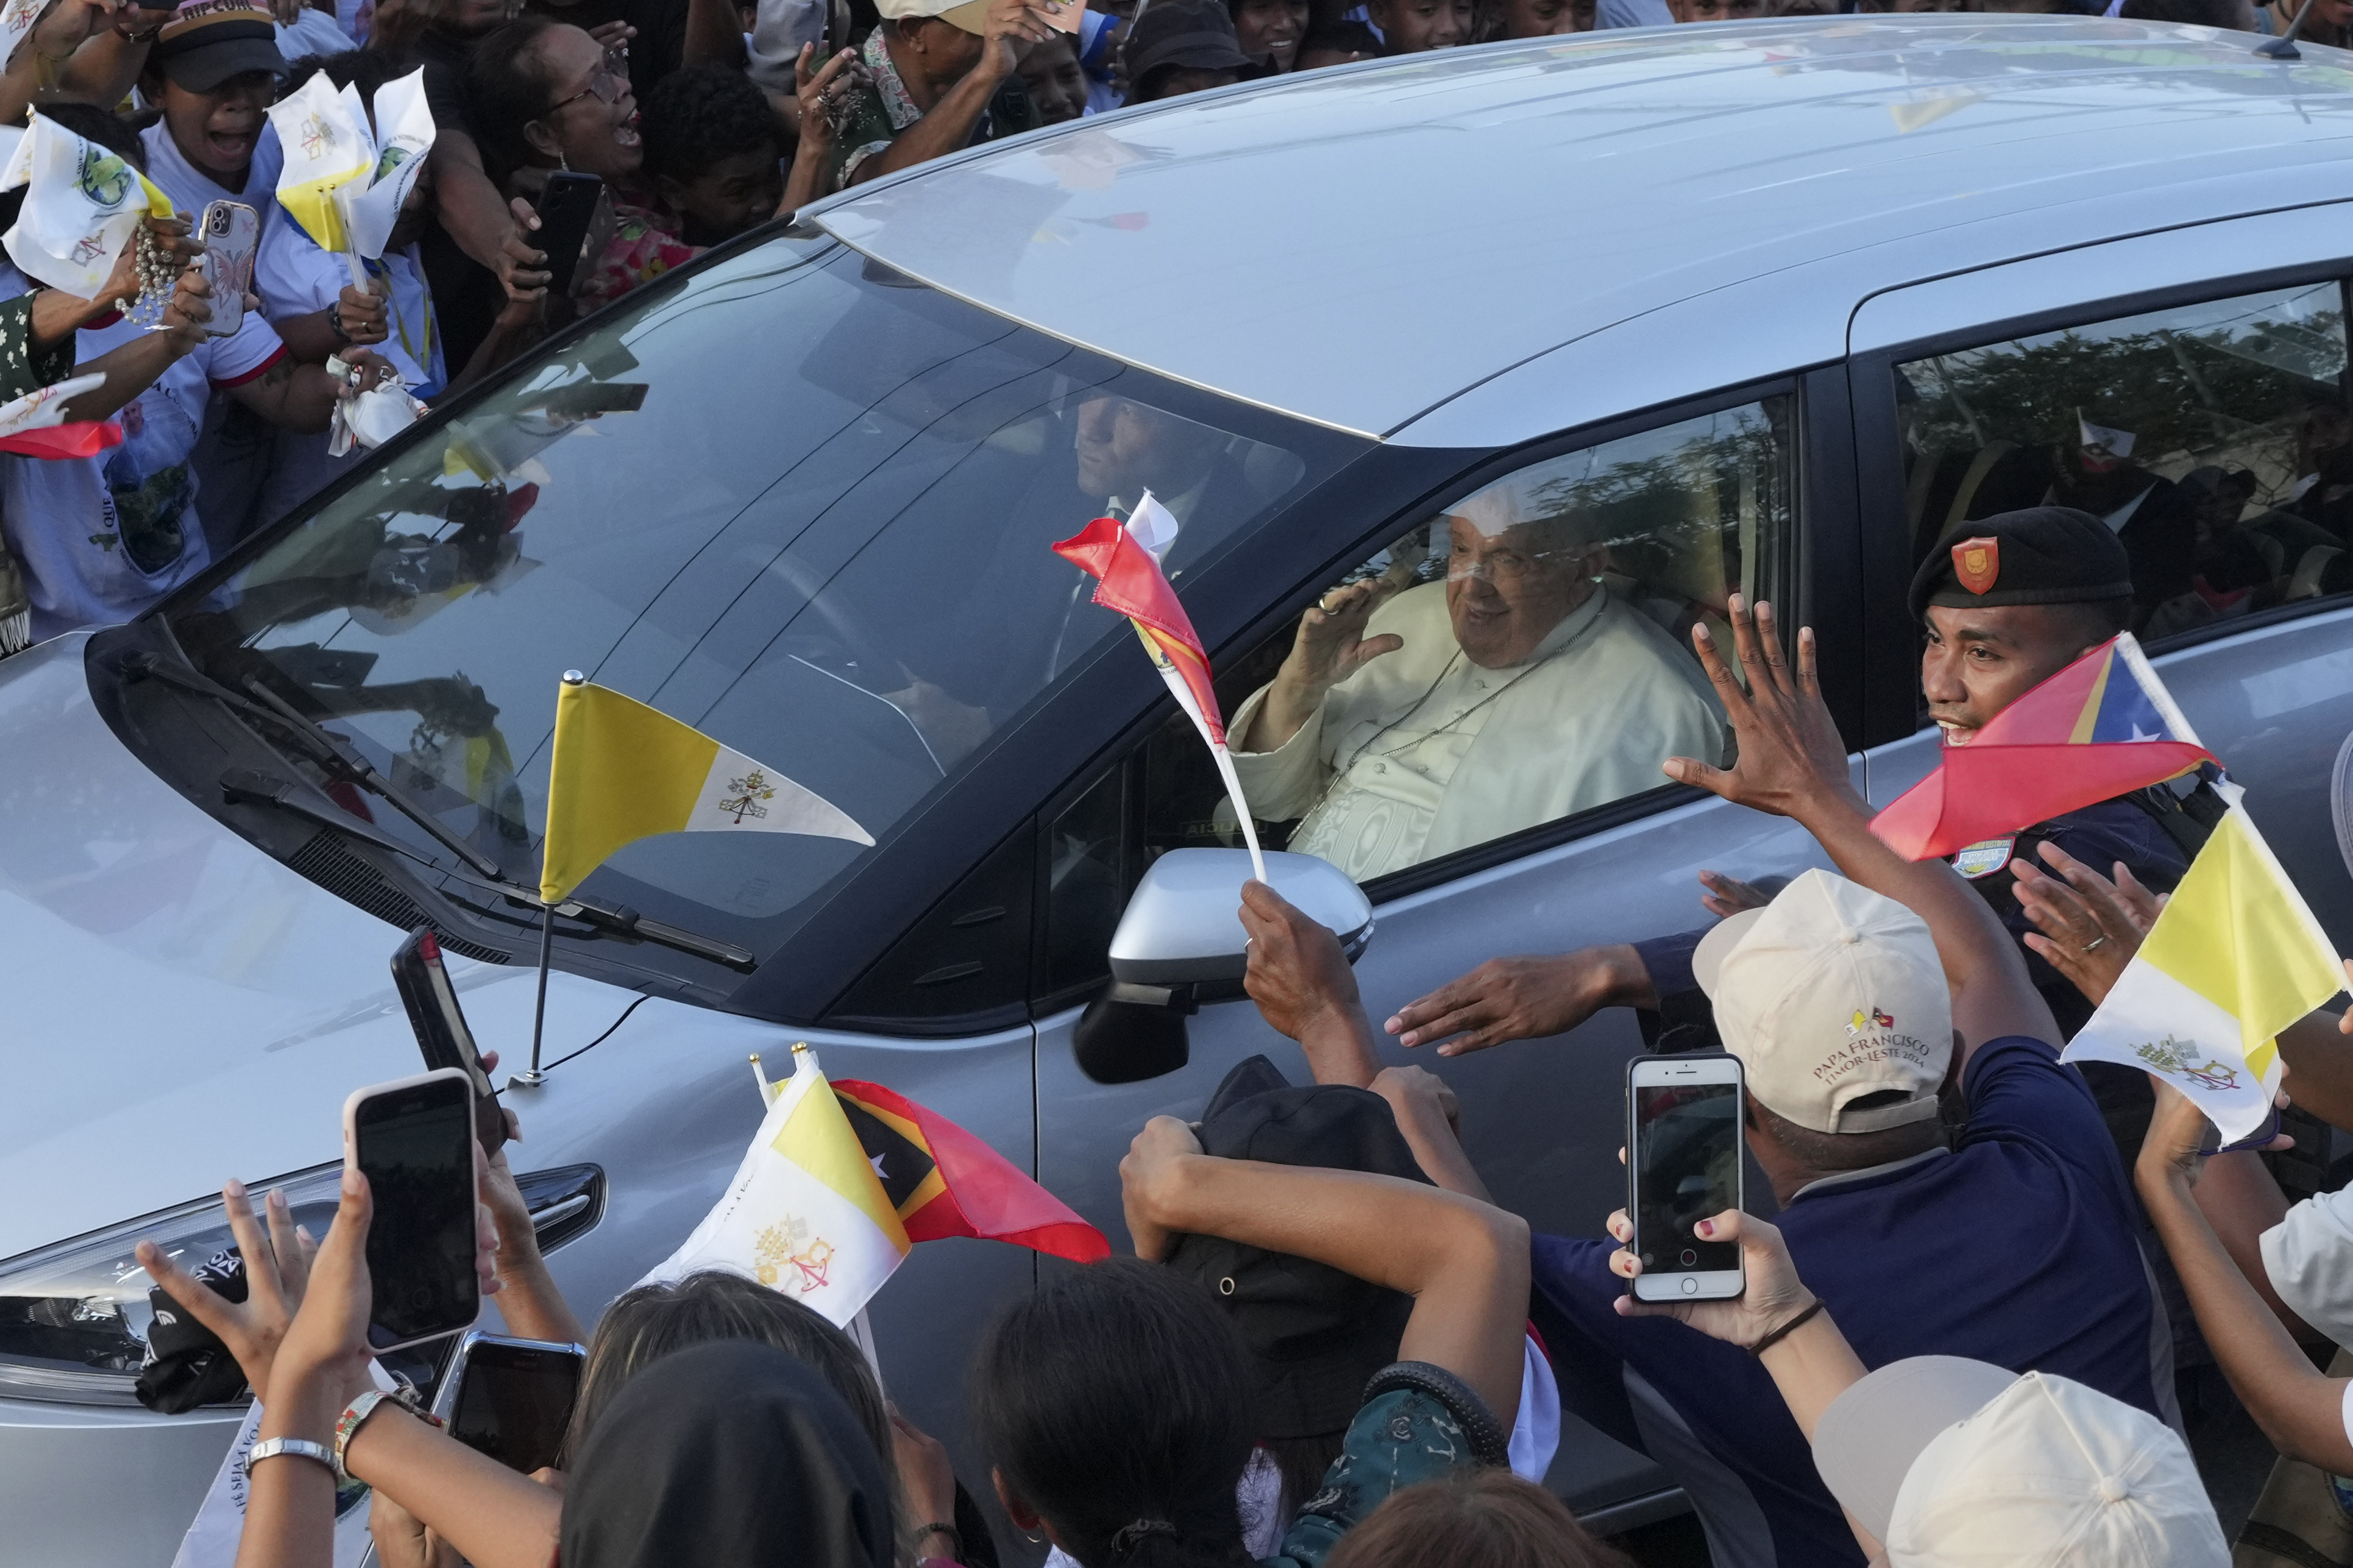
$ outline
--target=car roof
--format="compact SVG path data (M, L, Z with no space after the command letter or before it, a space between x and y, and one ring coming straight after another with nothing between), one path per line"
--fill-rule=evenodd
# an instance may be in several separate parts
M988 309L1134 363L1307 418L1377 437L1547 349L1725 288L1786 279L1774 307L1834 310L1839 324L1873 290L2010 258L2220 216L2353 196L2353 55L2306 44L2297 63L2257 57L2252 34L2094 18L1955 15L1809 18L1600 33L1452 50L1314 72L1168 101L1008 140L853 191L813 215L828 232L894 268ZM1708 345L1667 334L1651 353L1704 354Z

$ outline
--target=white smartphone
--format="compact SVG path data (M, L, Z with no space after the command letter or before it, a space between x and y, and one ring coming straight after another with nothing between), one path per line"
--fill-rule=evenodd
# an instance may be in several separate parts
M1742 1114L1745 1085L1739 1058L1724 1053L1642 1057L1629 1064L1628 1207L1634 1232L1631 1247L1643 1269L1630 1283L1638 1300L1656 1301L1732 1299L1742 1295L1746 1282L1736 1243L1704 1240L1694 1232L1698 1222L1744 1205Z
M379 1354L470 1329L480 1313L480 1280L476 1271L477 1196L482 1155L475 1132L472 1085L463 1069L448 1068L356 1090L346 1100L343 1115L346 1165L367 1176L375 1207L365 1251L372 1289L369 1344Z

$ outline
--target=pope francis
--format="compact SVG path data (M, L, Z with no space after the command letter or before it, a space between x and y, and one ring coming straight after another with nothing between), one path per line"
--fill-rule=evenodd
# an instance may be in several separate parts
M1442 518L1448 550L1446 580L1398 590L1382 577L1346 584L1306 612L1275 679L1247 700L1232 724L1235 766L1257 817L1302 819L1287 847L1323 857L1359 881L1662 784L1662 763L1675 754L1717 759L1725 746L1723 713L1697 662L1650 618L1613 600L1599 580L1608 548L1574 509L1548 503L1542 468L1493 484L1456 504Z

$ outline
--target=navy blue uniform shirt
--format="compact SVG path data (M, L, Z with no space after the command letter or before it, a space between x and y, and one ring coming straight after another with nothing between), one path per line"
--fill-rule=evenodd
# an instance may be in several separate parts
M2161 1332L2138 1244L2139 1215L2087 1086L2044 1042L2015 1036L1988 1042L1963 1074L1969 1122L1956 1150L1810 1184L1778 1217L1800 1277L1822 1300L1867 1368L1921 1354L1950 1354L2066 1376L2162 1417L2156 1376ZM1564 1407L1670 1467L1701 1506L1721 1568L1754 1563L1861 1564L1861 1554L1770 1377L1745 1350L1704 1336L1668 1318L1621 1319L1611 1305L1626 1284L1606 1268L1612 1242L1541 1236L1535 1238L1532 1315L1552 1354Z
M2105 877L2111 877L2119 860L2151 891L2170 891L2187 871L2189 856L2153 815L2129 799L2119 796L2023 829L2018 836L2022 857L2044 865L2030 849L2034 839L2047 840ZM1691 956L1705 928L1633 943L1662 1000L1697 991ZM2071 1037L2088 1019L2093 1009L2076 988L2021 942L2031 981L2052 1008L2063 1037ZM2009 873L1999 870L1972 883L1987 894L2006 928L2018 939L2035 930L2011 892Z

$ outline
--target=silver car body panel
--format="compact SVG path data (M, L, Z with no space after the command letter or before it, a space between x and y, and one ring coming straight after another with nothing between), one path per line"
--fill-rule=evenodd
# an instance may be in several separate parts
M82 664L86 634L56 639L0 666L0 908L6 1092L0 1101L0 1259L203 1195L233 1173L252 1182L338 1159L342 1104L353 1088L420 1071L417 1046L387 968L398 933L228 832L137 763L95 710ZM1026 1171L1034 1161L1029 1026L970 1040L904 1042L776 1026L556 972L549 984L546 1058L552 1061L604 1034L634 1002L643 1004L594 1051L554 1068L539 1091L510 1091L527 1135L510 1153L518 1171L593 1162L607 1173L607 1212L598 1226L550 1258L559 1285L587 1319L673 1249L720 1196L763 1112L747 1057L761 1052L782 1075L797 1039L816 1046L828 1077L876 1079L954 1117ZM166 1564L235 1431L236 1411L160 1417L139 1408L0 1402L0 1564ZM934 1312L937 1297L998 1299L1033 1277L1029 1253L996 1244L952 1239L919 1248L871 1311L886 1378L911 1415L958 1446L953 1416L980 1318ZM452 976L478 1039L519 1067L531 1036L534 970L452 960ZM983 1475L976 1455L957 1453L962 1473Z
M1764 23L1489 47L1182 100L977 150L830 199L816 216L852 246L948 291L1135 363L1329 424L1420 446L1492 447L1946 331L2345 256L2340 203L2353 198L2348 57L2311 46L2300 66L2254 61L2242 38L2137 23L1962 16ZM95 712L75 637L0 664L0 1039L9 1079L0 1119L0 1258L200 1195L232 1172L252 1180L334 1159L339 1106L353 1086L416 1070L415 1048L384 966L397 934L231 834L141 766ZM971 1129L1121 1240L1115 1163L1146 1115L1194 1114L1221 1073L1253 1051L1297 1061L1245 1003L1208 1006L1191 1022L1192 1064L1144 1085L1093 1085L1071 1060L1073 1012L975 1039L908 1041L782 1027L656 997L526 1101L522 1169L594 1161L612 1184L604 1221L552 1259L566 1294L590 1314L672 1248L721 1191L759 1116L745 1058L810 1039L831 1076L881 1079ZM1659 934L1698 922L1697 870L1765 876L1822 862L1794 826L1707 801L1685 802L1383 905L1359 974L1374 1018L1492 955ZM2339 871L2325 796L2331 756L2353 722L2353 610L2327 609L2163 656L2159 667L2340 945L2353 946L2353 888ZM234 1415L0 1402L0 1563L162 1568L227 1442ZM1622 1011L1561 1038L1448 1061L1472 1152L1500 1198L1545 1228L1588 1235L1619 1195L1617 1072L1641 1042ZM874 1310L885 1373L899 1403L948 1440L967 1479L986 1473L954 1418L965 1363L987 1309L1035 1275L1029 1253L955 1240L919 1247ZM1619 1500L1665 1484L1648 1461L1571 1424L1555 1481L1579 1500ZM514 1053L529 1039L530 971L460 964L457 979L479 1036ZM638 994L560 973L550 986L551 1059L606 1031ZM1885 801L1934 764L1933 734L1884 745L1859 762L1873 798ZM1497 207L1496 184L1544 196Z
M2239 36L2153 23L1957 14L1774 21L1485 46L1197 95L1023 137L849 193L812 215L828 231L892 267L978 304L1129 362L1324 423L1422 445L1487 444L1560 427L1491 426L1494 400L1413 429L1439 405L1561 344L1606 336L1555 381L1589 380L1609 413L1840 357L1852 310L1872 293L1975 267L2256 211L2353 197L2353 59L2314 47L2295 65L2256 58ZM1721 357L1730 374L1700 385L1672 384Z

